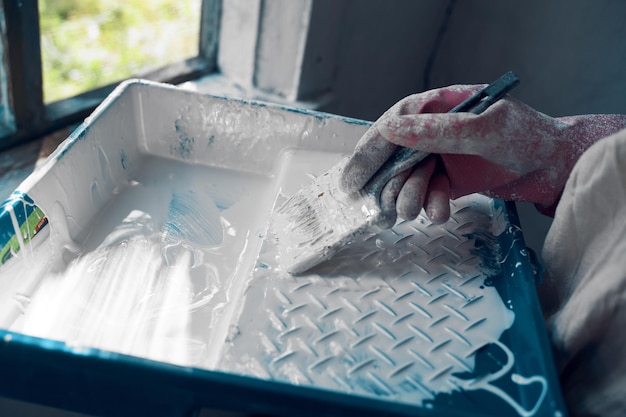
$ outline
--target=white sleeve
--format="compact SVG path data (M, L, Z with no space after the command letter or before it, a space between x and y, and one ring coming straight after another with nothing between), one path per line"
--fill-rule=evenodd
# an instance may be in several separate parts
M544 284L539 287L541 299L566 401L572 415L626 416L626 129L601 140L584 153L574 168L567 183L544 246L543 255L547 271Z

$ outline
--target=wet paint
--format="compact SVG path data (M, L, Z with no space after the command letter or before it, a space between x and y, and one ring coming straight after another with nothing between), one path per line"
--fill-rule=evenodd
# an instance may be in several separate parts
M249 236L258 236L258 221L247 208L254 204L262 212L265 199L268 211L272 201L263 196L263 191L272 185L271 179L217 169L190 166L179 162L148 158L141 170L95 220L77 256L54 270L36 271L41 276L25 276L24 280L44 282L30 297L23 317L9 327L26 334L64 341L72 345L93 347L185 365L205 366L212 346L217 346L211 330L216 327L232 286L239 282L235 274L245 264L240 261L254 247ZM61 236L53 236L48 250L53 250ZM28 255L14 260L26 263L33 261Z
M465 235L489 224L490 205L480 200L469 201L475 207L466 209L459 208L447 228L433 225L422 216L416 221L399 224L392 229L345 248L329 261L296 278L281 269L280 254L271 228L263 246L238 319L236 338L225 346L221 369L267 378L363 395L391 398L397 401L420 405L442 393L459 390L454 374L474 369L475 354L481 346L496 342L515 320L514 312L508 309L495 287L483 285L492 270L483 266L483 259L475 253L475 240ZM291 156L294 167L320 166L322 155L294 152ZM287 180L284 188L293 192L295 183ZM254 347L256 339L262 341L260 349Z
M455 409L467 397L498 405L495 414L543 412L555 387L543 384L542 352L519 356L520 346L534 346L529 332L541 319L529 324L523 299L501 288L506 262L522 263L512 242L479 238L506 234L511 230L502 211L490 199L473 196L453 210L453 220L442 229L422 217L344 249L333 261L297 279L282 272L271 222L274 207L347 154L367 127L331 117L312 117L308 113L182 92L170 87L136 82L108 102L67 141L46 165L22 185L49 217L49 237L30 250L20 252L0 268L0 325L15 331L63 341L79 354L89 354L94 347L177 364L327 389L362 400L361 396L426 408ZM192 148L180 147L181 139L193 138ZM491 250L493 244L506 246L501 252Z

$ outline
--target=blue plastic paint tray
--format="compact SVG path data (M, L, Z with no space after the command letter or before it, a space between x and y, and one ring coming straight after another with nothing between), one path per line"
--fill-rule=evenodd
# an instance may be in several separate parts
M535 291L535 280L513 207L476 194L452 202L452 218L444 225L433 225L423 215L352 246L303 276L293 277L280 269L271 214L286 198L349 154L370 123L332 115L203 95L160 84L132 81L121 85L0 208L0 356L2 396L98 415L192 415L200 410L218 409L272 415L383 415L521 416L566 415Z

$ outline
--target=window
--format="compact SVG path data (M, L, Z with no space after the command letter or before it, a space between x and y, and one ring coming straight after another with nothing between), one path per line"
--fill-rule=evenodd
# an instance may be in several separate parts
M89 114L113 89L123 79L135 76L161 82L180 83L215 71L221 6L221 0L193 0L185 2L188 6L169 0L142 1L68 0L2 0L0 14L1 55L0 80L0 149L4 149L80 120ZM196 45L186 49L162 43L178 35L195 37ZM176 13L182 22L195 15L196 21L188 22L182 30L171 26ZM152 33L148 36L138 28L151 25ZM62 43L69 38L79 38L80 42ZM159 14L168 15L162 20L158 19ZM85 49L78 52L76 44ZM84 60L75 59L82 53Z

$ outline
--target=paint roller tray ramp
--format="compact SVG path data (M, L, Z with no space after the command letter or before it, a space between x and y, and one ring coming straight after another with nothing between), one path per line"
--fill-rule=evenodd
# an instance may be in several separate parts
M350 152L370 123L327 114L198 94L165 85L136 80L123 83L3 204L1 213L0 322L0 365L6 377L0 378L0 395L86 413L101 415L209 415L215 409L270 415L359 415L565 416L536 293L534 276L513 206L475 194L453 202L450 222L438 227L421 216L354 245L305 275L293 277L279 269L271 221L273 208Z

